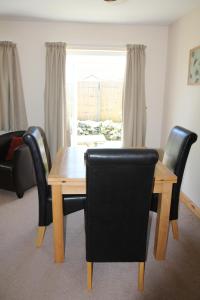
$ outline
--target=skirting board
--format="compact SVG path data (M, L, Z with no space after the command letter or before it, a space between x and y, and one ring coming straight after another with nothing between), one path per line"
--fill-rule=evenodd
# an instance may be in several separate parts
M181 202L183 202L187 208L189 208L199 219L200 217L200 208L188 197L182 192L181 191L180 198Z

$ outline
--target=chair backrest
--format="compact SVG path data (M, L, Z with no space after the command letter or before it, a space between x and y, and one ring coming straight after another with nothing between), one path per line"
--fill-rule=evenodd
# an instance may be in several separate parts
M23 137L24 141L29 147L32 156L36 177L38 191L39 201L39 226L47 225L49 218L50 218L48 214L49 210L47 208L47 201L50 194L50 190L48 186L47 179L50 169L51 161L49 156L49 160L46 154L50 152L46 147L48 146L46 140L45 134L43 130L39 127L30 127L25 133Z
M86 153L86 167L87 187L86 185L87 197L85 211L86 247L86 257L87 261L96 262L111 262L146 261L146 250L149 212L153 183L154 170L158 157L157 151L145 149L89 149Z
M42 136L43 143L45 150L46 155L45 162L47 158L48 168L48 174L51 169L52 165L51 161L51 157L49 147L47 141L46 135L43 129L40 127L38 127L32 126L28 128L28 131L34 133L35 133L37 129L38 130L41 136L40 139Z
M173 185L170 218L172 220L178 219L178 211L179 201L180 189L182 181L184 171L189 152L192 145L197 140L197 136L195 133L188 130L179 126L175 126L171 131L166 145L163 159L163 163L171 170L176 174L177 178L177 183Z

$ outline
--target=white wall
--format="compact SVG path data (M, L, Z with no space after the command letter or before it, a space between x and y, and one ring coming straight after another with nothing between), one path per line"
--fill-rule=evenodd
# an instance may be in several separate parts
M196 143L192 146L187 163L182 186L182 190L194 201L200 206L200 186L199 182L200 172L200 86L191 86L187 85L188 70L189 52L190 49L200 45L200 34L199 30L200 26L200 10L196 10L170 26L169 31L168 65L166 85L163 125L162 144L164 145L170 130L175 125L180 125L197 133L199 137Z
M166 60L168 28L164 26L142 26L120 25L94 24L69 23L55 22L24 22L0 21L0 40L10 40L17 43L18 47L21 65L25 98L29 124L39 125L43 126L44 122L43 102L45 67L45 48L44 43L47 41L65 41L69 44L77 45L85 45L102 47L103 46L124 47L128 43L139 43L147 45L146 54L147 54L146 65L146 83L147 113L147 145L152 146L159 147L160 145L164 91L164 87Z

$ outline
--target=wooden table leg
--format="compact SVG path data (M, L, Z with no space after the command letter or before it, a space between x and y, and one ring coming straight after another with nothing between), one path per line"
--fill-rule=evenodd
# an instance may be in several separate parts
M172 183L163 183L163 189L162 194L159 194L158 207L157 214L156 231L155 236L154 251L154 255L157 260L164 260L165 258L167 245L169 228L169 216L171 203Z
M62 194L61 185L52 185L52 197L53 217L53 226L54 246L54 258L56 263L59 263L64 261L64 237L63 218L63 201Z

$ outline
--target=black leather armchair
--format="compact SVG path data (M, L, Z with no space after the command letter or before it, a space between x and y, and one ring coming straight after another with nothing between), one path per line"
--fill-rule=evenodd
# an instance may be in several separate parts
M195 143L197 139L197 135L195 133L188 130L180 126L176 126L171 130L165 149L163 158L163 162L170 170L174 172L177 177L177 183L174 184L172 190L171 204L170 215L170 221L172 228L174 239L178 239L179 235L178 230L178 224L177 224L179 204L180 190L183 176L185 167L189 153L191 147L193 143ZM158 204L159 198L158 200L159 194L153 194L152 199L151 206L151 210L157 212Z
M36 246L39 247L41 246L44 236L46 228L52 221L52 200L51 189L47 182L47 177L49 173L51 166L51 159L49 150L45 134L41 127L30 127L24 135L24 140L30 149L34 165L36 177L37 186L38 190L39 206L39 211L38 232L36 242ZM66 215L82 209L84 208L85 200L85 195L63 195L63 214Z
M12 137L16 135L21 137L24 133L24 131L15 131L0 135L0 188L16 192L18 198L22 198L25 191L35 185L35 175L33 166L32 159L29 148L25 144L20 146L15 149L14 154L12 160L6 160L6 156L11 142Z
M93 262L139 262L138 288L143 291L144 268L144 263L146 259L147 250L149 213L153 186L153 180L155 165L158 160L158 154L156 150L140 149L89 149L86 153L86 166L87 186L86 184L87 196L85 210L86 251L86 256L88 272L88 288L92 289L92 268Z

